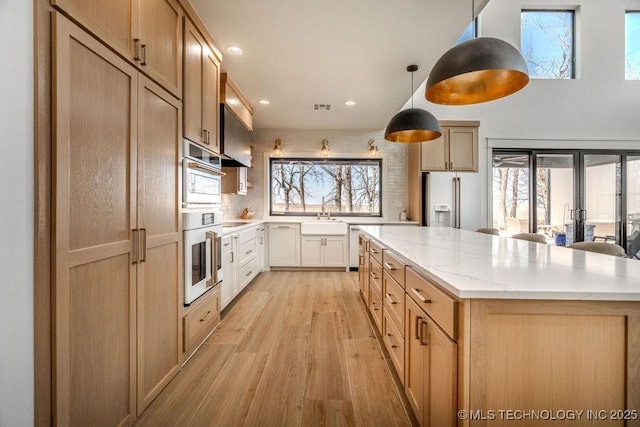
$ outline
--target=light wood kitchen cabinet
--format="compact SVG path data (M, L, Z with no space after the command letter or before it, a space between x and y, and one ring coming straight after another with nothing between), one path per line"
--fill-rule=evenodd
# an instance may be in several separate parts
M220 80L221 100L229 111L238 119L247 130L252 131L253 129L253 109L249 102L232 79L225 73L221 73Z
M457 426L457 344L410 298L406 298L405 384L405 393L421 426Z
M269 224L269 246L268 251L270 267L295 267L300 266L300 224L290 223L288 224Z
M420 144L421 171L453 171L474 172L478 172L478 130L479 122L441 122L443 132L441 137L432 141L424 142Z
M182 97L182 10L177 0L115 0L111 1L101 0L88 1L84 0L51 0L52 5L62 10L98 38L138 67L142 71L178 98Z
M305 235L301 237L301 266L306 267L344 267L347 265L346 256L346 246L347 244L345 236L333 236Z
M183 320L184 335L183 348L185 354L185 358L189 357L202 343L209 334L213 331L220 321L220 291L219 287L215 287L206 293L193 304L189 308L188 312L184 315Z
M163 89L143 76L132 66L60 14L54 13L53 28L55 66L53 84L57 95L54 99L55 147L53 187L56 194L53 214L55 227L53 240L55 269L53 303L54 307L53 354L55 425L92 425L98 420L106 425L130 424L179 370L181 331L179 323L181 255L181 229L179 175L181 110L179 102ZM100 399L90 392L100 390Z
M244 167L223 167L222 169L225 174L222 178L222 194L228 194L247 195L247 174L248 168Z
M191 20L185 17L184 21L184 77L183 92L184 124L184 137L207 148L216 153L220 154L219 125L220 109L219 96L220 58L206 40Z

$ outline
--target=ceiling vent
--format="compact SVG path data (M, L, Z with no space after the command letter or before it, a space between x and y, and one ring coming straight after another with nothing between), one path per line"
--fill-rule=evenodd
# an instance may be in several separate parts
M315 103L313 107L315 111L316 110L324 110L328 111L331 109L331 105L329 104L321 104Z

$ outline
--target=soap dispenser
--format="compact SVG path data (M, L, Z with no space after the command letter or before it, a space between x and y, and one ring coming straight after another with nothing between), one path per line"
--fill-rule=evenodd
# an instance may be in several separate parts
M400 221L406 221L407 219L407 215L406 210L404 207L400 213L399 218Z

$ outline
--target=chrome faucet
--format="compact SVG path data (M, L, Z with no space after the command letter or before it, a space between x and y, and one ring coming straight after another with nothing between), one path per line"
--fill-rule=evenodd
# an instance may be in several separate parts
M327 212L325 208L325 198L323 195L322 199L321 212L318 212L317 215L317 219L321 219L319 218L324 217L330 218L330 212Z

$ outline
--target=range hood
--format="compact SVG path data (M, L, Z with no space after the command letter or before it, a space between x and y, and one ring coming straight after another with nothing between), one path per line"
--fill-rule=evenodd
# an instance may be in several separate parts
M233 114L224 104L220 104L220 141L222 154L222 166L229 167L251 167L251 133Z

